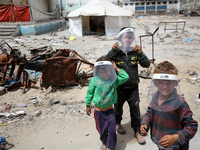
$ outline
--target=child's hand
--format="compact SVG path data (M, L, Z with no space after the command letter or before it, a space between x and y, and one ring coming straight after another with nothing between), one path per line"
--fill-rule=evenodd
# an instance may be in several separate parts
M159 142L158 140L159 144L161 144L164 148L168 148L172 145L177 141L179 136L177 135L179 134L175 134L173 135L165 135Z
M142 136L146 136L147 134L147 130L148 128L146 124L142 124L144 125L141 125L140 130L140 132Z
M114 68L117 72L121 70L117 67L115 62L113 60L112 63Z
M91 109L89 105L86 105L86 113L89 117L91 113Z
M112 48L116 50L118 50L119 46L117 41L115 44L114 43Z
M142 53L142 50L140 46L136 45L134 49L137 53Z

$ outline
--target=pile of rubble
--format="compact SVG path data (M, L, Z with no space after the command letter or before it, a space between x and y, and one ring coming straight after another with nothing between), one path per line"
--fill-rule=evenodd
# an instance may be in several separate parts
M50 47L47 46L39 48L30 48L29 50L32 56L29 60L26 59L26 55L22 56L20 50L16 49L12 49L12 47L7 43L5 42L0 45L0 49L2 52L0 55L0 68L1 70L0 85L5 87L7 91L11 91L17 88L22 88L24 94L27 90L27 89L35 85L36 81L34 80L36 75L36 71L42 71L42 76L40 82L41 90L43 90L43 87L47 89L50 86L58 86L77 85L81 85L81 86L86 84L86 79L93 76L92 72L94 64L90 62L78 54L75 50L65 49L56 49L55 51ZM19 66L18 67L15 73L15 66ZM87 68L84 66L84 69L82 66L87 64Z

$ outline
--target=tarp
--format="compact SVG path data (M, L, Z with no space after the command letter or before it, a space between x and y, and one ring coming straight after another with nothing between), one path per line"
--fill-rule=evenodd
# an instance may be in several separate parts
M14 18L13 17L11 5L6 5L8 6L0 6L0 22L13 22L15 17L15 21L17 22L26 21L30 21L30 15L29 6L18 6L14 5L13 8L14 14Z
M21 21L30 21L30 14L29 7L27 6L14 6L14 12L15 20L16 22Z
M13 22L13 18L11 6L0 6L0 15L1 13L0 18L0 22Z
M131 16L132 14L132 12L125 9L105 0L93 0L91 1L85 5L76 10L73 11L68 14L68 17L72 17L85 16Z
M0 0L0 22L5 22L24 21L48 21L54 19L60 19L60 11L58 5L58 1L56 0Z
M94 16L99 17L95 20L102 20L104 21L105 29L105 35L108 36L113 36L118 34L120 29L123 27L130 27L130 17L132 16L132 12L128 10L122 8L112 3L105 0L93 0L91 1L85 5L69 13L67 17L69 18L69 32L73 34L75 34L79 36L83 36L86 29L87 30L92 30L90 29L91 19L92 16L94 20L91 21L95 21Z

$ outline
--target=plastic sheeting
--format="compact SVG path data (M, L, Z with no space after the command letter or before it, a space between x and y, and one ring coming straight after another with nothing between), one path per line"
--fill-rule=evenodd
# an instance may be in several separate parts
M0 18L0 22L13 22L13 19L11 6L0 6L0 15L1 13Z
M132 12L128 10L122 8L112 3L105 0L92 0L85 5L76 10L73 11L68 14L69 19L70 18L72 17L85 16L117 16L131 16L132 14Z
M14 5L13 8L14 14L14 18L13 18L12 10L11 5L6 5L8 6L0 6L0 22L14 22L14 19L15 18L16 23L17 22L26 21L30 21L30 15L29 6L18 6Z
M68 14L69 22L69 32L78 36L84 36L84 34L85 30L89 30L93 31L90 28L90 19L92 15L92 18L103 16L102 18L106 18L103 21L105 25L105 35L108 36L114 36L118 35L119 31L122 27L130 27L130 17L132 16L132 12L124 9L109 2L104 0L93 0L76 10L71 12Z
M122 27L130 27L130 17L122 16L123 17L119 16L119 17L108 16L106 17L105 18L105 34L107 37L110 36L114 36L118 35L119 31ZM69 32L78 36L83 36L83 27L81 26L90 26L89 23L86 18L89 18L89 16L78 16L80 17L75 17L69 18ZM84 18L86 19L83 19Z

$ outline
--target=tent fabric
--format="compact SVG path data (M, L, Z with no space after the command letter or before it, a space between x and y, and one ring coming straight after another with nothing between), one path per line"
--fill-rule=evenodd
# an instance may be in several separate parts
M106 29L106 36L109 36L118 35L119 31L122 27L130 27L130 18L128 17L111 17L109 16L105 18L105 21L106 25L105 23Z
M1 13L0 18L0 22L13 22L13 18L11 6L0 6L0 15Z
M30 21L30 14L29 7L27 6L14 6L14 12L15 20L16 22L23 21Z
M16 22L25 21L30 21L30 15L29 6L18 6L14 5L13 7L15 20ZM6 5L8 6L0 6L0 22L13 22L14 20L12 13L12 10L10 5Z
M131 16L132 14L132 12L124 9L112 3L105 0L93 0L91 1L85 5L79 8L74 11L70 12L68 15L68 17L72 17L85 16Z
M100 16L104 16L105 30L106 37L107 36L113 36L118 35L119 31L122 27L130 27L130 17L132 16L132 12L124 9L109 2L105 0L93 0L91 1L85 5L69 13L67 17L69 18L69 31L72 35L73 34L80 36L83 36L84 31L82 30L86 27L90 27L90 21L91 17L97 16L96 17Z
M81 15L80 17L74 18L69 19L69 32L79 36L82 36L82 22Z

